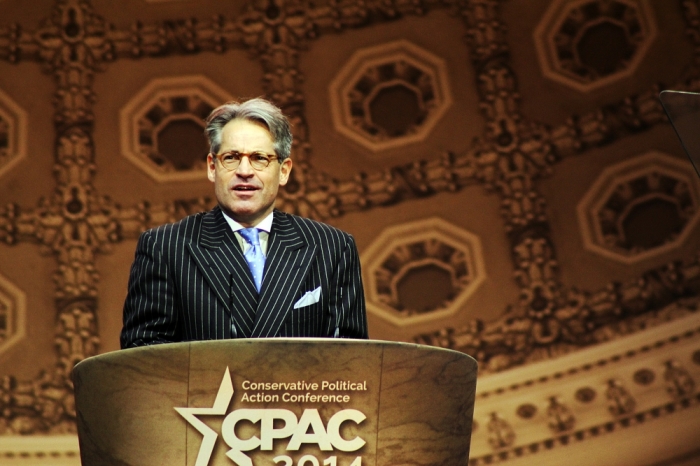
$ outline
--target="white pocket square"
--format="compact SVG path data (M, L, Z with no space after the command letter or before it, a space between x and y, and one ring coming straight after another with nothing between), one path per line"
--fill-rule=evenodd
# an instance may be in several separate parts
M321 286L312 291L308 291L294 304L293 308L296 309L302 307L308 306L316 303L320 300L321 290Z

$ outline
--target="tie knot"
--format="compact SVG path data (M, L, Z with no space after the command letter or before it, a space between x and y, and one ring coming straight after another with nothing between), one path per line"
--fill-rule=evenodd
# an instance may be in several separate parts
M239 230L239 234L250 244L254 246L260 246L259 239L259 232L257 228L245 228Z

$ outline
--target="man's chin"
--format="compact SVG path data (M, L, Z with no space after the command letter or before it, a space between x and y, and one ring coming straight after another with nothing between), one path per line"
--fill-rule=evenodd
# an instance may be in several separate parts
M227 215L237 222L244 226L256 224L259 221L266 217L268 213L266 209L262 210L258 208L237 205L233 209L229 206L222 206L222 208Z

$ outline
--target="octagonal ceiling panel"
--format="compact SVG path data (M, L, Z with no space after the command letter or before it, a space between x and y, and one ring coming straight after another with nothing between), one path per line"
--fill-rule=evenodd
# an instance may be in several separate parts
M25 293L4 276L0 275L0 354L4 352L24 337L26 332L26 298Z
M481 242L477 236L438 218L431 218L387 228L362 255L363 270L368 312L398 326L404 326L434 320L456 314L486 278Z
M657 32L656 23L648 0L557 0L552 3L534 32L534 38L541 68L545 76L582 92L587 92L632 75L644 57Z
M442 59L406 40L401 40L361 49L355 52L331 83L329 88L334 127L342 134L374 152L394 148L424 140L452 103L446 65Z
M204 179L208 148L204 134L204 120L215 107L233 99L229 94L203 75L153 79L122 108L120 115L120 123L122 154L131 162L158 182L166 182Z
M622 263L631 264L670 251L682 245L700 218L700 183L690 164L675 157L654 151L612 166L604 170L579 203L577 210L585 248L598 254Z
M27 117L25 111L18 105L6 94L0 90L0 178L26 156L27 122Z

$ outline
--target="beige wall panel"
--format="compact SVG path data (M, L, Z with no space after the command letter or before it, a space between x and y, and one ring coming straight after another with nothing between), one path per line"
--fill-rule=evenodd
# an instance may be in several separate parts
M192 0L156 1L150 2L146 0L121 0L117 2L110 0L92 0L92 4L97 12L111 22L121 27L125 27L132 24L136 21L147 22L153 22L165 20L197 18L209 18L214 15L222 14L228 17L234 17L239 14L246 4L242 0L228 0L224 2L220 0Z
M634 75L619 80L607 86L586 93L577 91L563 84L544 77L538 61L533 35L533 31L552 2L548 0L518 0L502 4L502 14L505 22L508 26L507 39L512 52L511 59L517 75L522 97L522 110L525 115L538 121L555 126L563 125L570 116L584 114L598 110L602 105L616 103L623 97L651 90L655 84L662 83L669 85L683 78L692 57L692 46L685 36L685 26L679 2L653 0L648 2L652 7L658 30L656 36Z
M569 286L574 286L580 289L594 291L602 289L613 280L631 280L641 275L644 271L664 265L675 260L688 260L696 254L700 243L700 234L692 233L682 247L632 265L627 265L601 256L584 248L577 211L577 205L600 174L605 168L653 149L672 155L676 155L682 163L686 163L692 176L692 166L685 156L678 140L670 127L664 126L655 128L647 132L618 141L606 147L591 150L582 155L569 157L559 163L553 175L541 181L540 188L548 203L548 210L552 232L561 266L562 280Z
M54 181L53 174L55 134L53 127L54 108L52 104L54 81L50 74L43 73L39 64L31 63L24 63L13 65L0 60L0 89L12 99L27 115L27 155L0 178L0 206L12 202L16 203L23 209L34 209L40 198L49 196L53 193Z
M52 276L56 265L52 258L38 254L39 246L27 243L11 247L0 243L0 273L26 294L26 313L25 317L26 327L24 338L13 345L0 355L0 374L12 374L21 379L35 378L41 370L51 371L55 363L55 351L54 338L56 317Z
M0 210L12 203L16 204L21 212L35 211L41 198L49 198L53 193L54 180L53 175L54 155L53 106L51 102L53 84L51 76L42 72L39 65L31 63L11 65L3 61L0 65L0 89L12 99L27 115L27 155L0 177ZM2 242L0 246L0 273L26 294L26 336L0 355L0 374L12 374L22 379L35 378L41 369L50 371L55 363L55 352L53 340L55 329L55 312L53 274L57 263L52 257L41 255L39 244L27 243L11 246ZM5 2L0 8L10 8L9 2Z
M101 279L98 290L99 299L97 313L99 332L101 339L100 353L118 350L120 347L119 338L122 325L122 310L127 291L127 283L131 264L133 260L136 246L136 240L126 240L114 247L112 253L99 256L96 262L98 268L101 272Z
M375 173L419 159L431 159L446 151L461 152L468 148L472 139L482 133L484 125L478 111L474 72L469 65L469 54L464 38L464 26L460 20L444 11L435 11L423 17L409 17L404 20L376 25L361 29L323 35L311 43L308 52L301 55L299 64L305 76L303 86L311 146L313 151L312 163L315 168L324 171L341 180L349 179L358 172ZM329 95L329 85L354 53L359 49L376 46L403 38L446 61L453 103L424 141L374 153L341 134L334 128Z
M263 93L260 83L262 72L258 63L251 60L245 52L238 50L222 54L206 53L190 56L145 59L129 61L125 60L109 64L105 72L97 75L95 81L95 89L98 99L96 104L95 145L96 162L99 168L95 183L97 190L119 200L120 205L129 206L147 200L153 203L206 196L213 197L213 186L207 179L203 169L200 181L158 183L121 155L120 123L119 118L121 109L144 87L154 79L198 75L203 75L235 98L257 97Z
M5 0L0 2L0 18L3 18L2 23L3 26L13 23L32 25L32 27L39 24L41 20L45 18L55 2L51 0L31 0L31 8L28 8L28 2L17 0Z
M353 234L356 239L361 254L367 249L383 230L392 225L397 225L429 217L438 217L474 234L481 239L487 279L468 301L462 311L451 317L407 327L399 328L370 314L370 338L409 341L418 333L433 331L446 326L460 327L475 318L491 321L502 315L507 305L517 300L518 290L511 278L513 270L508 244L498 212L500 199L477 185L456 193L442 193L428 198L409 201L392 206L379 208L365 212L349 214L337 219L332 219L330 223Z

